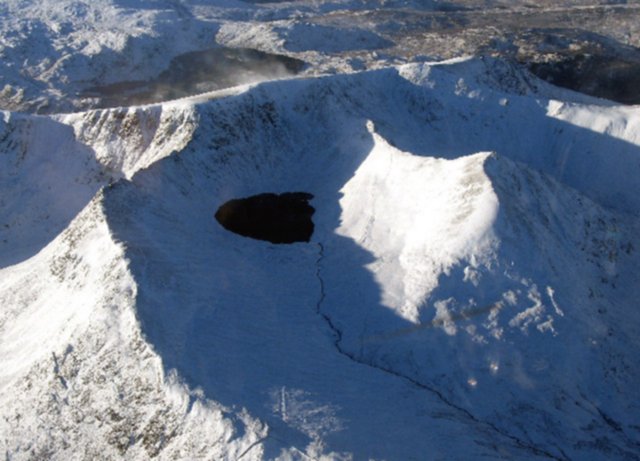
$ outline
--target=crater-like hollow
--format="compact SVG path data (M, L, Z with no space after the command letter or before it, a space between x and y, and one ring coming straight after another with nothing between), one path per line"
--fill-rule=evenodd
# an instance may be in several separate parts
M267 241L278 244L287 244L297 242L308 242L313 234L314 226L312 219L315 209L308 203L314 195L304 192L289 192L280 194L266 193L238 199L233 199L223 204L214 215L217 221L227 230L246 237Z

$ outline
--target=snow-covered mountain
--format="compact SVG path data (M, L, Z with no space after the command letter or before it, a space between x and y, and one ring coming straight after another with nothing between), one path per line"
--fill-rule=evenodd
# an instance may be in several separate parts
M316 1L164 0L35 1L5 0L0 5L0 409L0 452L6 459L409 460L540 459L577 460L640 460L639 356L640 298L640 107L587 96L594 95L632 104L639 102L640 6L636 2L575 0L532 2L498 0L444 1L320 0ZM239 236L220 224L218 210L234 199L301 191L314 209L311 239L284 245ZM581 92L570 92L538 79L528 69L547 80Z
M637 107L616 105L552 87L512 65L496 59L467 59L431 64L413 64L351 74L267 82L156 105L44 116L3 113L1 142L0 192L0 449L7 459L627 459L640 458L640 413L637 399L640 314L636 308L640 288L637 237L640 227L640 113ZM227 232L213 216L225 201L267 192L306 192L313 195L315 230L310 241L281 246Z

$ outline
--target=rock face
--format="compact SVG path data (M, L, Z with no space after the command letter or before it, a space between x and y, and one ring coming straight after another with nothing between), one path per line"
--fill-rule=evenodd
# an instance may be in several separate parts
M311 218L315 210L307 203L314 195L302 192L293 192L280 194L266 193L240 199L234 199L227 202L220 207L215 215L219 223L229 231L248 237L280 244L285 244L297 242L308 242L313 234L314 226Z

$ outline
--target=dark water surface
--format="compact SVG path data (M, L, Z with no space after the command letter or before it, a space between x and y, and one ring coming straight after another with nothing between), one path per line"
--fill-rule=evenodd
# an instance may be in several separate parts
M187 53L174 58L167 69L154 79L142 81L124 81L108 85L91 87L79 95L83 98L98 98L97 106L102 108L110 107L147 104L170 100L235 86L240 84L290 76L299 73L305 65L303 61L282 55L271 54L251 49L217 48Z
M308 203L314 196L303 192L291 192L280 194L266 193L244 198L231 200L222 205L215 214L216 219L226 229L237 234L255 239L278 243L308 242L313 234L314 226L311 218L315 211L313 207Z
M555 62L539 63L533 63L528 66L531 71L539 77L555 85L593 96L610 100L624 104L640 104L640 62L601 55L593 55L582 54L566 58Z

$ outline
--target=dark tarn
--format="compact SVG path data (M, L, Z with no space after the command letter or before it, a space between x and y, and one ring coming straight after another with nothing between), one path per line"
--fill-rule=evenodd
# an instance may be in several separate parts
M308 242L313 234L314 226L311 217L316 210L307 202L313 198L312 194L301 192L293 192L280 194L266 193L240 199L234 199L227 202L220 207L214 216L225 229L243 236L279 244L298 242Z
M283 55L272 54L251 49L222 47L212 49L187 53L174 58L167 69L154 79L142 81L125 81L108 85L90 87L80 94L81 98L99 98L97 106L101 108L155 103L236 86L240 84L294 75L300 72L306 66L303 61Z
M640 104L640 62L601 55L578 54L555 62L530 63L528 67L535 75L555 85L593 96L610 100L624 104Z

